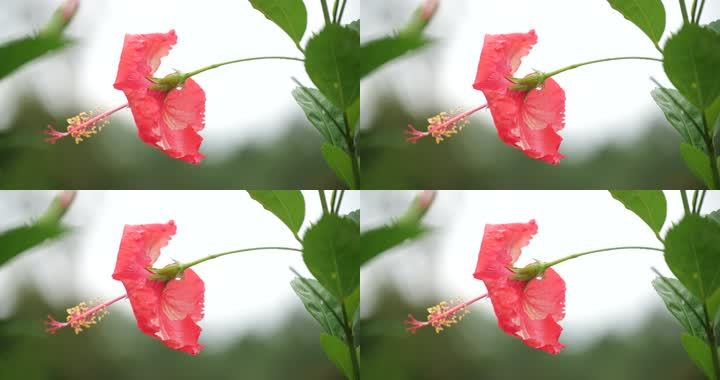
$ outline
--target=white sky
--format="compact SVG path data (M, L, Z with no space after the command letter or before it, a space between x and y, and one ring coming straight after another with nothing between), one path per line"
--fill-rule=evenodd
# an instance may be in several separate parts
M373 260L361 271L362 285L361 311L366 316L373 311L379 284L390 280L408 298L417 302L431 294L441 297L437 302L457 298L468 299L486 292L483 284L473 276L485 224L526 222L534 218L538 225L538 232L523 252L519 264L526 264L535 259L546 261L589 250L618 246L639 246L662 247L649 228L637 217L603 191L441 191L426 218L434 232L417 242L404 245ZM592 337L607 333L621 333L637 326L654 309L665 308L649 283L655 276L650 267L655 267L665 274L671 274L659 252L627 250L594 254L557 265L554 269L567 281L566 316L561 324L565 328L561 340L566 343L581 343ZM402 213L414 192L365 191L362 195L362 230L379 225ZM667 192L669 221L678 221L682 215L682 205L678 191ZM455 328L463 329L462 324L472 323L473 315L494 315L489 302L482 301L470 308L472 313ZM703 210L707 212L720 208L720 192L708 192ZM420 318L426 305L418 305L418 309L406 311ZM671 223L667 221L662 234L668 229ZM398 314L399 321L405 318Z
M124 95L112 87L125 33L140 33L167 32L174 27L178 36L178 42L161 64L158 75L168 74L174 69L190 71L215 63L240 58L265 55L301 56L289 37L278 27L253 8L248 1L230 0L214 0L203 2L184 0L134 0L112 1L82 0L79 11L67 33L78 42L76 46L41 61L33 62L0 84L0 130L7 125L13 116L6 111L13 109L18 91L29 89L36 90L50 110L62 118L67 107L81 105L77 112L98 108L107 109L127 102ZM284 131L292 120L306 120L290 93L295 86L290 77L295 76L305 85L312 84L305 74L302 63L290 61L260 61L227 66L194 77L206 92L206 127L202 134L205 138L203 152L210 147L229 152L233 146L269 138ZM60 2L56 0L29 0L45 11L27 16L30 20L13 18L17 15L0 11L0 41L23 35L45 23L52 11ZM302 44L324 24L319 1L305 1L308 12L308 27ZM347 4L343 21L348 22L359 18L360 5L358 0L351 0ZM127 110L110 119L123 118L129 123L133 119Z
M75 232L62 243L47 244L24 254L0 268L0 317L10 315L17 300L14 291L26 281L33 281L56 307L63 308L94 298L109 299L124 293L123 285L111 278L124 224L164 223L174 218L178 231L163 251L156 267L169 263L171 258L180 261L189 261L214 253L255 246L300 247L285 225L242 191L116 191L106 192L84 191L79 193L73 208L66 216L66 223L76 228ZM289 270L290 265L304 275L308 274L300 253L285 251L260 251L226 256L193 267L205 283L205 318L200 324L203 330L200 341L207 343L211 339L226 341L237 334L274 328L285 320L290 310L303 308L288 282L295 277ZM44 200L20 205L21 192L0 191L0 230L25 222L43 211L54 192L38 192ZM306 218L301 233L322 214L317 192L306 190ZM358 192L346 192L341 211L347 213L360 207ZM111 307L109 319L115 314L131 315L129 304L124 301Z
M366 126L377 110L372 94L391 89L418 120L431 116L425 114L430 107L442 107L438 112L484 104L485 100L481 92L474 90L472 86L485 34L499 34L537 30L538 42L524 60L518 73L521 77L534 69L550 71L572 64L595 59L619 56L641 56L660 57L647 35L603 1L556 0L552 1L521 0L485 1L471 0L443 0L427 33L437 41L430 48L386 66L363 81L361 89L363 96L361 126ZM648 92L655 87L648 78L653 75L661 84L670 85L659 62L647 61L619 61L588 66L558 75L556 79L566 92L566 128L560 133L565 139L561 152L574 153L579 158L582 151L608 141L621 141L639 134L649 118L665 119ZM362 41L383 35L404 24L420 0L363 0ZM670 34L680 27L682 20L677 1L664 0L667 13L666 32L660 46ZM720 18L720 3L707 0L701 21L706 23ZM483 112L470 125L474 127L494 129L489 113Z

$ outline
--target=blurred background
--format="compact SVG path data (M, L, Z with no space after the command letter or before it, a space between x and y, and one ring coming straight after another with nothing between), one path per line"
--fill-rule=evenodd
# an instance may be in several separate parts
M554 268L566 281L566 317L561 323L564 329L559 341L568 347L556 356L529 348L516 338L508 336L499 329L490 302L481 301L469 307L470 312L461 322L439 334L430 329L419 330L414 336L404 330L403 320L410 314L425 321L426 309L442 301L466 300L485 293L484 284L473 276L485 224L527 222L534 218L540 228L519 259L518 267L535 260L547 261L586 250L629 245L661 247L651 230L637 217L603 191L440 191L424 222L432 230L420 240L405 244L374 259L361 269L361 325L363 340L363 373L366 378L403 380L458 379L558 379L619 380L656 379L679 380L705 378L685 354L680 342L681 330L651 286L653 266L666 276L671 274L659 252L632 250L600 253L569 261ZM363 191L361 230L366 230L388 222L403 212L415 194L407 191ZM668 220L661 234L682 217L683 209L679 192L665 192L668 199ZM705 213L720 208L720 192L708 192L703 209Z
M294 247L300 246L285 225L242 191L204 192L162 191L104 192L82 191L63 221L73 229L67 237L27 252L0 267L0 379L7 379L265 379L343 379L340 373L322 352L319 341L320 328L305 310L288 283L293 277L291 266L304 275L308 273L299 254L285 251L265 251L232 255L198 265L195 269L205 282L205 318L199 323L203 330L199 341L207 347L196 358L168 348L138 331L127 300L112 305L107 316L96 326L76 335L69 329L59 330L56 335L44 334L43 322L49 313L63 321L66 309L83 301L106 300L125 293L122 284L111 279L124 224L177 222L177 233L163 250L156 266L166 265L170 260L187 261L227 250L268 245ZM43 212L54 194L40 191L2 191L0 195L0 231L16 226ZM306 223L300 233L323 213L315 191L306 193ZM347 192L340 213L347 213L360 207L359 193Z
M524 60L517 76L523 76L534 69L546 71L593 59L628 55L660 57L647 36L604 1L557 0L550 2L527 0L487 1L455 0L442 2L426 33L435 42L425 49L383 67L362 82L361 145L364 187L377 189L398 188L509 188L577 189L617 187L628 188L697 188L701 185L686 168L679 153L680 138L651 98L650 92L655 86L650 80L651 75L664 85L670 85L659 62L629 61L596 64L564 73L555 78L566 91L566 128L560 133L564 139L560 151L567 156L557 167L533 160L499 140L488 111L481 111L469 120L469 124L461 133L439 145L429 138L414 145L404 141L404 131L408 123L425 130L427 118L440 112L473 107L485 103L483 95L472 86L485 34L499 34L537 30L538 42ZM365 41L385 35L404 24L421 0L363 0L361 40ZM677 1L665 1L667 23L662 45L669 35L680 27L682 20ZM707 23L720 18L720 2L706 2L702 22Z
M129 1L81 1L79 11L65 34L76 42L68 48L30 63L0 82L0 184L2 188L259 188L332 188L341 186L323 160L319 150L322 140L289 93L295 86L290 77L295 75L303 84L310 84L301 63L289 61L268 61L232 65L199 75L196 79L206 92L206 127L202 133L204 141L200 151L208 156L198 168L176 160L139 141L129 110L111 116L111 125L96 136L78 145L69 140L52 145L43 142L43 131L49 123L64 130L65 119L84 111L113 108L126 102L123 93L112 88L125 33L165 32L175 28L179 41L162 63L158 75L162 76L175 70L189 71L214 63L245 57L267 55L301 56L297 49L284 32L252 7L248 1L214 0L201 4L189 0ZM0 43L26 35L42 26L60 4L59 0L3 1L0 16ZM320 2L307 0L308 26L303 43L323 26ZM359 1L349 1L344 20L359 19Z

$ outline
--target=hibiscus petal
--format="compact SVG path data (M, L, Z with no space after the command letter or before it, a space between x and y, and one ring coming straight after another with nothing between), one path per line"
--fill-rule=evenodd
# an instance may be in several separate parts
M181 278L168 281L163 291L161 303L164 314L171 320L180 320L190 316L193 321L197 321L203 318L204 284L202 280L193 270L188 268L184 272Z
M529 244L529 242L537 231L537 223L533 220L527 223L497 224L486 224L480 251L478 255L478 260L474 274L475 278L485 281L500 280L504 280L513 273L507 267L512 266L521 254L521 249Z
M146 268L152 265L157 259L160 254L160 249L166 246L171 238L176 233L176 226L172 220L165 224L126 225L124 228L115 268L113 275L114 279L119 280L144 278L147 273Z
M537 36L534 30L531 30L527 33L514 33L510 34L486 35L484 41L483 46L473 87L484 92L487 98L488 92L499 91L503 91L511 84L507 77L513 75L520 65L522 58L526 56L537 41Z
M139 89L145 88L151 84L148 77L152 76L159 66L161 59L167 55L172 47L177 41L177 37L174 30L171 30L167 33L139 34L126 34L118 68L118 71L114 87L120 90Z
M203 317L204 283L193 270L186 269L181 279L174 279L167 282L149 279L151 273L147 270L157 258L161 248L165 247L176 230L175 222L171 221L165 224L127 225L124 230L113 278L122 282L125 288L139 328L142 332L160 341L168 347L195 355L204 347L197 342L201 331L197 323Z
M202 329L195 323L203 318L204 284L194 271L186 269L181 279L175 279L167 282L162 292L158 313L161 326L155 335L169 347L186 352L192 355L198 354L203 346L197 342Z
M565 295L566 288L564 280L551 268L545 271L542 277L528 281L523 292L523 309L530 319L537 320L544 319L549 316L554 320L558 321L564 319Z
M527 223L503 224L486 226L474 276L485 283L500 328L507 333L521 340L528 346L554 354L558 353L565 347L558 341L563 328L557 323L564 318L565 284L561 277L552 269L547 269L541 278L522 281L512 279L513 272L508 269L519 257L521 249L526 246L537 231L537 226L534 220Z
M145 142L161 150L169 156L193 164L198 164L205 156L198 151L203 139L197 132L204 128L205 93L199 85L191 79L187 79L183 87L166 92L153 90L144 91L130 91L126 93L138 130L139 137Z

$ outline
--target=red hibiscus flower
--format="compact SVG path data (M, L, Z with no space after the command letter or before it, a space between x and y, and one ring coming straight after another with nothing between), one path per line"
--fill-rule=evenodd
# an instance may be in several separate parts
M198 354L204 347L197 342L202 329L195 323L203 318L204 283L192 269L187 269L178 277L166 281L155 279L151 267L160 255L160 249L165 247L176 231L175 223L171 221L165 224L125 225L113 277L122 282L125 288L140 330L146 334L160 341L168 347L194 355Z
M140 34L136 35L126 34L114 88L124 91L138 129L139 137L145 142L161 150L171 157L197 165L204 157L198 150L203 139L197 132L204 128L205 94L201 87L191 78L186 79L179 87L165 88L153 76L163 58L177 41L175 30L166 33Z
M565 94L562 88L551 78L545 78L542 73L534 73L522 79L511 78L520 65L522 59L537 41L536 33L532 30L528 33L519 33L495 35L486 35L473 87L483 92L486 98L500 138L506 143L522 151L531 158L542 160L554 165L564 158L558 151L562 138L556 133L564 127Z
M558 341L563 328L557 323L564 318L565 284L562 278L551 268L546 269L539 277L532 276L530 280L518 279L518 274L513 271L513 265L521 254L521 249L527 245L537 231L537 224L533 220L528 223L486 225L474 277L483 281L487 288L500 328L507 333L520 339L528 346L554 354L559 353L565 346Z

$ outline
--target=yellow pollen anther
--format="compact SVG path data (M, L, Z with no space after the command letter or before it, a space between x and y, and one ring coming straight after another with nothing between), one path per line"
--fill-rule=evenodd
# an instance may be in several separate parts
M464 306L460 307L454 306L460 301L454 301L450 303L443 301L438 304L427 309L428 313L427 321L435 328L436 333L440 333L446 328L453 326L462 320L470 311Z
M66 318L67 323L73 328L75 334L78 334L84 330L96 325L101 319L109 313L105 308L92 312L92 306L82 302L76 306L66 309L68 315Z
M465 117L457 118L458 110L450 112L442 112L434 116L427 119L428 125L428 131L433 137L438 144L444 140L451 137L461 131L468 123Z
M109 125L109 121L105 118L98 118L95 111L90 111L88 112L82 112L77 115L67 119L68 126L67 127L67 131L74 139L76 144L78 144L86 139L91 137L101 131L105 127Z

